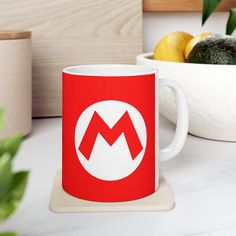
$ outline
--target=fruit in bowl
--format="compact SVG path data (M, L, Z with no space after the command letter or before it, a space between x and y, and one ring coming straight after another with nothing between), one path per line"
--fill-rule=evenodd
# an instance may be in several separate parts
M172 32L167 35L160 40L155 47L153 57L156 60L178 62L198 63L207 64L232 64L236 65L236 38L229 36L224 35L214 34L207 32L201 34L194 37L190 34L185 32Z
M173 32L167 35L158 42L154 50L153 59L158 60L164 61L168 61L185 62L185 49L187 44L193 37L193 36L185 32Z
M193 47L188 56L187 61L187 62L192 63L213 64L236 65L236 38L228 36L216 35L212 35L214 36L210 36L203 40L201 40Z
M164 44L163 42L156 46L153 53L147 53L137 56L135 63L156 67L158 71L159 77L163 77L173 79L181 84L185 93L189 104L190 118L190 125L189 132L198 136L211 139L229 141L236 141L236 49L236 38L223 36L208 33L201 35L189 37L184 43L186 47L183 47L183 40L180 45L178 53L182 54L176 58L176 50L170 51L171 46L166 42L164 47L168 48L168 56L165 52L164 48L160 51L159 46ZM167 87L160 92L160 112L166 117L176 123L175 110L175 101L172 93ZM170 40L170 34L167 38L169 43L177 43ZM172 52L175 56L171 57Z

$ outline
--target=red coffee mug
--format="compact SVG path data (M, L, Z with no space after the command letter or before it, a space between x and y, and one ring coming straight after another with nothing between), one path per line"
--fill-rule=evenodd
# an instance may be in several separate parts
M177 155L184 145L188 129L188 113L187 104L182 89L176 82L166 79L158 79L156 70L147 66L127 65L114 65L90 65L69 67L63 70L63 148L62 181L63 189L69 194L81 199L104 202L112 202L133 200L145 197L155 192L159 185L159 161L167 160ZM168 86L174 91L176 98L178 119L175 137L170 145L163 150L159 150L158 139L158 127L159 119L158 102L159 90L164 86Z

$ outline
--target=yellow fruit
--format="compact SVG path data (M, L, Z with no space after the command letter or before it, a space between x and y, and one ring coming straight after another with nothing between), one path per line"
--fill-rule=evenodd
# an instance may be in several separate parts
M185 59L187 60L188 57L190 52L191 52L194 46L201 40L207 37L208 36L213 35L212 33L206 32L204 33L203 33L192 38L187 44L185 50Z
M185 62L185 56L184 58L185 48L187 44L193 37L193 36L185 32L172 32L167 35L163 38L161 40L156 46L154 50L154 54L153 59L158 60L166 61L181 62Z

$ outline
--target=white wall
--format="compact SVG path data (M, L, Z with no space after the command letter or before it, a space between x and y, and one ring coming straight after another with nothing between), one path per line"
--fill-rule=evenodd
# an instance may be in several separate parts
M194 35L199 34L206 31L216 33L225 33L225 29L228 16L229 13L214 13L208 20L202 29L201 22L201 13L144 13L144 52L152 51L157 41L161 39L165 35L170 32L175 31L185 31L190 33ZM233 36L236 36L236 33L234 32Z

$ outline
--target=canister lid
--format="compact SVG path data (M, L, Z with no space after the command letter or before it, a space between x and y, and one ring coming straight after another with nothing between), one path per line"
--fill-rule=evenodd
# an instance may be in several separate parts
M27 39L31 38L31 31L1 31L0 29L0 40L8 40L23 39Z

